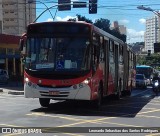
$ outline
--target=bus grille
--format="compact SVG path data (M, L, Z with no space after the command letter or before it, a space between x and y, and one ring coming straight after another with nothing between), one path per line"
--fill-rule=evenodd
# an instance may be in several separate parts
M50 95L49 92L40 91L41 96L54 97L67 97L69 94L69 92L59 92L59 94L57 95Z

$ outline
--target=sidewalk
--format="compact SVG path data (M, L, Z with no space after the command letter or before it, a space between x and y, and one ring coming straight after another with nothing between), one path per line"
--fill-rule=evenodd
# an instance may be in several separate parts
M10 82L6 85L0 84L0 93L5 93L15 95L24 95L24 91L23 84L19 82L15 82L14 81Z

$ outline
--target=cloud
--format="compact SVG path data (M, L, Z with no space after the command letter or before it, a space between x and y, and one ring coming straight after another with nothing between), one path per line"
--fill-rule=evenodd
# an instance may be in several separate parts
M68 19L72 19L76 18L77 20L77 16L72 17L74 16L67 16L63 18L59 17L56 17L56 20L59 21L67 21Z
M139 22L142 24L145 24L146 23L146 19L142 19L144 18L140 19L139 18Z
M137 31L133 29L127 29L127 40L130 40L128 41L132 43L136 42L140 42L144 41L144 35L145 31Z
M48 22L50 22L54 20L52 18L48 18L47 21Z
M128 24L129 22L129 20L124 19L119 21L121 24Z

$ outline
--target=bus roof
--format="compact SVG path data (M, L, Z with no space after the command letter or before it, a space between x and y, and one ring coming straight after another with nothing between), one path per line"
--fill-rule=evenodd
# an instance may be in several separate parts
M125 43L120 39L103 30L99 28L92 24L88 23L84 21L55 21L53 22L38 22L29 24L28 27L36 25L42 25L47 24L45 25L54 24L78 24L87 25L91 27L92 29L93 30L100 34L104 35L111 39L112 39L117 42L123 45Z

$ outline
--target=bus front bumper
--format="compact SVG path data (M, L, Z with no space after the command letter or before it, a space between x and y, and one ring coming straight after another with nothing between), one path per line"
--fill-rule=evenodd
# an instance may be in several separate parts
M58 100L65 100L69 99L74 100L90 100L91 98L91 90L89 86L88 85L84 85L80 87L78 86L80 85L74 85L70 87L57 88L53 88L41 87L35 84L31 84L25 83L24 86L24 94L26 98L48 98Z

